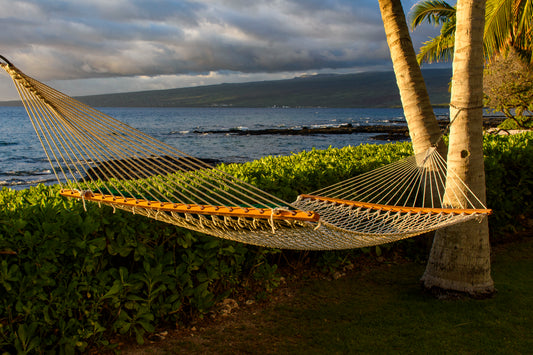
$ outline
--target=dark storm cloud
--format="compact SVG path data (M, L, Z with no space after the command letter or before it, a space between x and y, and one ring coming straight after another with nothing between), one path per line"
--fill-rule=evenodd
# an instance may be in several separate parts
M12 8L11 15L3 14L2 22L10 28L0 34L5 51L21 65L29 65L37 59L41 62L38 69L47 69L48 78L97 77L107 75L137 75L178 74L216 70L231 70L247 72L289 70L327 67L331 68L353 66L370 55L386 58L381 47L369 42L383 41L382 28L373 3L346 1L145 1L138 0L117 1L6 1L4 8ZM360 44L365 50L358 51Z
M0 52L29 74L37 75L40 80L133 77L138 76L189 75L230 72L239 73L268 73L314 71L332 69L377 67L390 65L390 61L377 1L329 0L185 0L176 1L150 0L95 0L79 1L33 0L0 0L0 7L9 10L1 13ZM414 1L406 1L405 5L407 11Z

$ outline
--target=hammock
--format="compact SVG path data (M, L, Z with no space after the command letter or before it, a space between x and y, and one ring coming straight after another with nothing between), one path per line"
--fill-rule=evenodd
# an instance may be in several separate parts
M0 55L4 62L0 64L12 78L58 182L61 186L61 195L87 202L95 202L221 238L267 247L308 250L345 249L378 245L417 235L486 215L491 213L452 172L446 170L445 161L435 149L388 165L316 192L299 196L295 202L288 203L246 182L190 156L55 90L24 74Z

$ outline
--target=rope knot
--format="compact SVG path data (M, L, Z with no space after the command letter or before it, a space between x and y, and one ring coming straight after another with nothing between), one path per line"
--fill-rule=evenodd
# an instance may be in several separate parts
M272 233L275 233L274 214L275 215L281 211L288 211L290 210L286 207L275 207L277 208L273 208L271 211L270 219L269 219L272 230Z
M83 206L85 212L87 212L86 204L85 202L85 198L89 198L93 197L93 193L92 191L87 189L88 190L74 190L78 192L81 197Z

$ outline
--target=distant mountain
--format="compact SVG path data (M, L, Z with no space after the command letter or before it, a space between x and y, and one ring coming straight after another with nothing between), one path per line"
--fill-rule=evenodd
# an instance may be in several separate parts
M240 107L349 107L400 107L401 103L393 71L376 71L353 74L342 74L310 75L283 80L237 83L228 83L213 85L172 89L75 97L81 101L93 107L210 107L217 106ZM451 78L451 69L425 69L423 73L431 100L434 105L444 105L448 103L450 95L448 89ZM5 102L0 104L14 104Z

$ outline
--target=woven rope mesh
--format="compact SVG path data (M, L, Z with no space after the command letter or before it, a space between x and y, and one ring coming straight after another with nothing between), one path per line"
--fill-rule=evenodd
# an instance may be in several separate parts
M11 65L7 63L1 65L11 76L57 179L64 189L64 195L107 205L175 225L223 238L256 245L279 248L317 250L355 248L382 244L409 237L486 215L489 211L452 172L447 171L444 159L433 148L421 155L411 157L300 197L293 203L286 202L142 133L27 76Z

